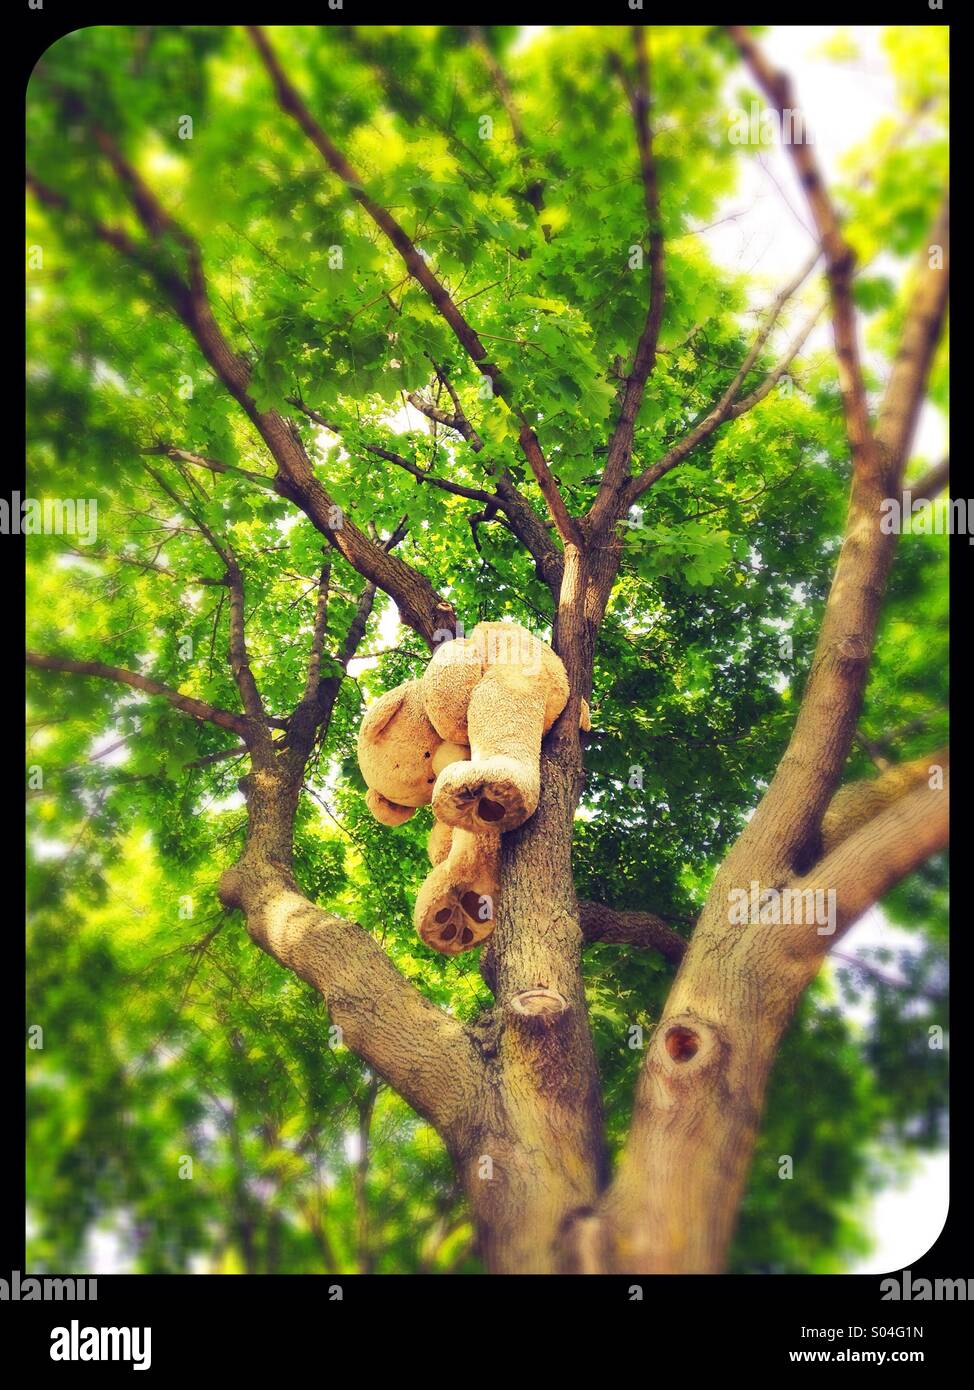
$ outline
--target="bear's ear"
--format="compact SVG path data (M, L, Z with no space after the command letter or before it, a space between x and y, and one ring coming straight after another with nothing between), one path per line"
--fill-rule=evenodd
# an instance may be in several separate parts
M591 727L590 708L586 700L583 697L580 702L580 729L584 732L591 732Z
M393 827L401 825L414 814L415 808L404 806L389 800L373 789L369 787L365 798L367 807L376 819L382 824Z
M406 695L406 685L403 684L384 694L370 706L363 719L360 728L360 739L378 738L401 708Z

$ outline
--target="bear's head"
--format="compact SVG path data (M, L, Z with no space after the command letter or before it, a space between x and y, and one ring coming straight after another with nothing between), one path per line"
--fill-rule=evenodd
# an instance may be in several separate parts
M421 681L406 682L383 695L369 708L361 724L358 739L358 762L368 788L366 803L377 820L392 827L401 824L419 807L430 803L437 775L446 765L470 757L469 747L446 742L438 735L426 715Z

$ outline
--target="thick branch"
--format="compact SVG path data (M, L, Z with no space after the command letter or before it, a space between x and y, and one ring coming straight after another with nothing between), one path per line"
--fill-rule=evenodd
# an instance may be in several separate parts
M632 1125L613 1184L600 1205L588 1235L601 1269L631 1273L716 1273L723 1267L759 1124L767 1079L784 1031L803 992L831 948L863 912L947 842L947 793L923 787L906 794L849 836L808 875L788 883L789 910L781 910L785 894L771 895L779 910L757 921L735 919L730 929L726 888L716 887L702 913L657 1027L647 1046L638 1083ZM750 873L735 888L747 895Z
M678 964L685 954L687 943L666 920L653 913L628 910L617 910L589 901L580 901L578 905L581 927L586 943L627 944L656 950L673 964Z
M824 853L830 853L853 833L908 793L928 782L934 768L947 768L949 761L949 749L943 748L904 763L885 767L877 777L858 780L840 787L830 803L822 822L822 845Z
M821 956L868 910L890 890L948 844L949 831L949 774L945 774L942 789L922 785L894 802L840 842L809 874L793 883L794 893L835 893L836 934L823 937L815 924L806 924L789 930L785 947L790 954Z
M484 1065L463 1025L424 998L398 971L379 944L364 929L320 909L297 891L289 878L253 861L239 864L224 875L219 888L224 905L245 911L249 935L273 958L313 986L325 1000L332 1022L341 1029L340 1044L354 1051L450 1141L475 1107Z

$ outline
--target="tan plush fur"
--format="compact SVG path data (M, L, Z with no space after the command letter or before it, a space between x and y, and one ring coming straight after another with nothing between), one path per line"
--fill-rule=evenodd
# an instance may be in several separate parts
M417 807L432 802L435 820L427 848L432 868L416 900L415 927L426 943L450 955L474 947L489 935L494 926L500 834L520 825L534 813L540 795L540 743L567 704L569 689L564 666L554 652L520 625L509 623L482 623L469 636L439 646L421 679L407 682L377 699L363 719L358 738L359 764L368 787L366 803L379 821L392 827L406 821ZM582 701L581 727L589 728L588 706Z
M468 638L445 644L433 656L424 676L427 712L436 729L445 737L470 746L470 759L455 762L437 780L434 791L434 814L446 823L476 833L491 829L503 832L520 826L536 810L540 789L540 742L565 707L569 692L564 666L551 649L519 625L511 623L481 623Z

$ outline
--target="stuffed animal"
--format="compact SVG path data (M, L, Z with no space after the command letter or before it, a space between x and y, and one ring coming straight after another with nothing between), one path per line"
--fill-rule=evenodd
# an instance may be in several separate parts
M540 743L567 704L569 689L565 668L552 649L515 623L480 623L469 636L440 645L422 677L424 707L435 730L445 742L470 748L470 758L451 759L435 783L433 794L434 815L445 824L477 833L491 828L502 833L518 827L534 813L540 796ZM587 706L580 722L588 728Z
M540 743L567 703L569 688L564 666L551 648L514 623L482 623L469 636L440 645L421 678L395 687L372 705L363 720L358 739L359 765L368 787L366 802L376 819L392 827L404 823L418 807L432 802L435 821L428 849L432 869L416 900L416 928L426 943L451 955L479 944L493 930L500 834L520 825L534 813L540 797ZM582 701L581 727L589 729L588 708Z
M378 821L396 827L410 818L418 807L430 803L436 777L450 762L469 758L470 748L442 740L426 715L421 680L409 681L384 694L369 708L359 729L358 748L359 765L368 787L365 803ZM446 954L456 954L476 946L493 931L500 835L496 830L477 836L434 821L427 845L432 868L415 902L414 921L417 931L426 944Z

